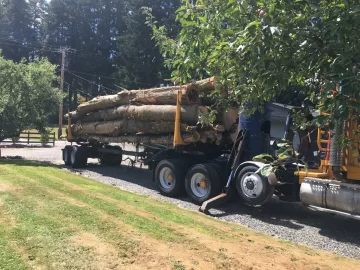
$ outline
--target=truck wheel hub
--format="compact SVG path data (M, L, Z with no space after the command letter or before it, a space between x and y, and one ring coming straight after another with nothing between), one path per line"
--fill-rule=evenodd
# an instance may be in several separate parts
M264 188L262 179L260 175L253 173L246 173L246 174L242 176L240 185L242 191L244 195L250 198L256 198L262 194Z
M207 185L206 180L201 180L199 184L197 185L200 187L204 189L206 189Z
M172 180L173 182L173 176L174 175L170 174L167 176L167 180L171 182Z
M191 178L190 183L190 187L193 194L198 198L202 198L206 196L207 196L210 191L211 187L211 183L209 182L204 174L200 173L195 173Z
M255 185L253 181L252 180L248 180L246 183L246 185L247 189L252 190L255 188Z
M163 167L160 171L159 178L160 183L163 189L170 190L174 187L176 180L172 170L171 169L167 167Z

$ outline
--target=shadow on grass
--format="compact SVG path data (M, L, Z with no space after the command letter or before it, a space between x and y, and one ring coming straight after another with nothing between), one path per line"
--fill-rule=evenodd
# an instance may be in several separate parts
M35 148L33 149L44 148L52 148L54 147L53 144L49 144L45 145L44 146L39 143L40 144L25 144L27 143L22 144L16 143L18 144L14 144L8 143L10 144L3 144L2 143L1 148L6 149L12 149L10 148L21 149L26 148L30 149Z
M23 157L19 156L8 156L4 157L1 157L0 160L0 165L11 165L31 167L55 167L55 165L50 162L45 162L29 160L25 160Z

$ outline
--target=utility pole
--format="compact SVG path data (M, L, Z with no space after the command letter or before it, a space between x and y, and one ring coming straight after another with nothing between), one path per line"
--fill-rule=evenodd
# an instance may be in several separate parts
M61 70L61 74L60 89L62 95L64 91L64 80L65 64L66 54L66 50L67 49L63 48L61 50L62 55ZM59 110L59 122L58 137L59 139L62 135L62 131L63 117L63 102L62 98L60 103Z
M70 86L68 83L68 113L71 111L72 95L73 94L70 88Z

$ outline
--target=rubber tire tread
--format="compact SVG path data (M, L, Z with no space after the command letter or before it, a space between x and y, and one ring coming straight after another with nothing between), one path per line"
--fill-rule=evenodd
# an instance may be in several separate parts
M271 199L274 193L275 187L275 186L270 185L266 178L261 176L263 184L265 187L262 193L259 197L252 199L251 199L243 194L240 184L241 176L249 172L256 172L259 168L255 166L246 166L238 173L235 179L236 185L236 189L242 201L251 206L263 205Z
M158 189L161 194L165 196L172 197L177 197L182 194L184 193L185 186L184 185L185 178L186 172L189 166L185 161L178 159L169 159L167 160L163 160L158 163L155 170L155 182ZM162 168L165 168L163 167L167 167L171 169L175 177L175 184L173 188L174 189L168 190L164 189L161 184L160 181L159 175Z
M197 164L190 168L186 175L185 182L185 189L187 194L193 203L200 205L204 202L220 194L222 190L221 174L219 173L220 167L216 166L218 164L207 163L202 164ZM192 192L191 187L191 177L196 173L201 173L206 176L210 183L210 191L205 197L199 198Z
M68 145L67 147L66 145L63 151L63 160L65 165L67 166L71 166L71 155L72 147ZM66 162L64 157L65 157L66 154L67 156L67 162Z
M121 165L122 161L122 155L106 154L100 158L100 162L102 165L111 166L117 166Z
M75 151L75 160L73 164L71 164L72 166L72 168L82 168L86 167L87 163L88 154L88 150L86 146L73 146L71 151Z

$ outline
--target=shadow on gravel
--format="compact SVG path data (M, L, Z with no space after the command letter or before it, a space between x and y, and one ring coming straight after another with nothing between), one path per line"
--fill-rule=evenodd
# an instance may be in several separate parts
M245 205L240 202L232 203L228 203L216 209L223 213L217 214L212 214L212 216L217 218L230 216L233 215L247 215L268 224L277 225L296 230L300 230L307 226L313 227L319 229L319 234L340 242L355 244L355 245L360 246L360 221L333 214L322 212L307 208L298 203L281 202L276 199L272 199L269 203L260 207L252 207Z
M152 190L157 191L156 185L152 182L152 173L150 170L134 167L123 166L115 167L110 167L97 164L90 164L84 169L74 169L61 165L56 167L67 169L75 173L82 175L82 174L87 175L85 174L94 173L102 175L100 176L112 178L101 182L106 182L109 184L113 183L116 184L116 179L120 179L129 183L135 184Z

